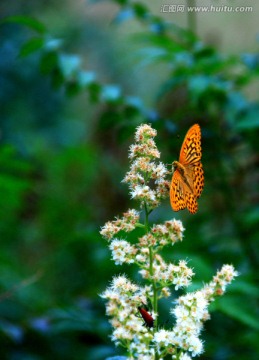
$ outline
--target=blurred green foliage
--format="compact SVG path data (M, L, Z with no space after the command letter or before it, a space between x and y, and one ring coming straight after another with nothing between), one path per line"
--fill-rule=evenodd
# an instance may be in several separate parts
M141 47L138 58L143 67L152 72L164 68L167 80L146 91L153 91L150 109L137 94L125 95L123 81L103 82L97 72L85 66L83 55L67 51L65 42L51 34L47 24L43 24L36 16L43 5L29 3L22 10L22 4L4 8L6 16L2 18L0 29L1 132L0 165L0 204L1 268L0 325L1 359L104 359L117 353L108 337L110 330L104 312L104 306L98 296L104 289L114 273L129 272L140 282L133 269L112 266L106 244L99 236L99 227L134 204L128 199L126 188L120 182L127 168L127 149L133 138L134 129L139 123L148 122L158 130L157 142L165 164L177 159L184 134L191 124L198 122L202 128L203 164L205 171L205 190L200 200L198 215L192 216L185 211L173 215L167 201L154 215L153 221L159 222L174 216L183 220L186 230L185 241L167 254L168 259L188 258L196 273L194 288L210 278L223 263L233 263L241 275L224 297L212 305L212 319L208 322L204 333L206 353L201 359L246 359L255 360L259 358L258 283L259 194L258 190L259 146L258 142L259 120L259 103L257 93L252 101L245 95L254 82L258 82L259 68L259 54L223 55L216 49L201 42L195 34L151 13L143 3L126 1L114 1L118 6L114 24L122 29L126 21L138 22L143 30L133 38ZM170 303L162 302L161 317L167 319ZM46 6L58 5L50 1Z

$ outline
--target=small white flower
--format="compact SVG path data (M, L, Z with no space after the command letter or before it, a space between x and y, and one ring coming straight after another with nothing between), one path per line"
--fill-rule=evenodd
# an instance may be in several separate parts
M163 297L169 297L171 294L170 289L168 287L163 287L161 290L162 295L163 293Z
M189 349L187 350L190 351L192 354L192 356L200 355L203 351L203 345L201 340L197 337L193 335L192 336L188 338Z
M122 323L124 320L125 322L125 319L129 317L131 313L131 310L129 306L127 307L122 308L124 309L120 309L120 311L118 313L117 319Z
M154 334L154 342L155 342L161 346L161 344L165 345L166 347L171 341L171 332L163 329L160 330Z
M148 260L148 256L147 256L143 254L137 254L135 258L136 260L136 262L141 263L146 263Z
M122 275L118 276L114 276L113 280L112 281L112 289L117 290L119 288L126 286L126 285L128 281L126 277Z
M133 246L125 240L114 239L111 243L109 247L112 252L112 257L115 262L116 265L126 263L133 263L134 261L134 256L137 250L136 250L134 246Z
M142 186L141 185L137 185L133 191L131 193L132 198L137 198L142 200L142 199L150 201L155 201L156 198L155 193L150 187L146 185Z
M185 229L183 226L182 222L179 220L173 219L172 222L172 227L174 232L176 233L180 240L182 240L183 234L183 233Z
M112 337L112 341L113 341L117 344L119 344L119 340L132 340L133 336L129 331L122 326L120 326L114 330L111 339Z
M148 279L150 276L149 271L145 269L141 269L143 270L139 270L139 274L143 277L141 278Z
M142 319L134 317L136 318L127 321L127 328L131 331L135 333L139 333L144 331L143 330L147 330L145 328L143 329L143 325L141 324L143 324Z
M188 354L184 353L182 353L179 358L179 360L191 360L191 358Z
M141 124L141 125L137 127L135 135L135 140L138 142L143 142L145 138L151 138L156 136L158 132L149 125L145 124Z
M159 165L155 166L154 164L153 170L154 178L156 179L156 183L160 182L160 181L164 180L165 175L167 174L167 170L164 164L160 162Z
M137 291L138 289L138 287L134 284L129 281L124 275L120 275L118 276L114 276L113 281L112 279L111 289L115 291L120 293L126 291L130 290L133 291Z
M119 296L119 295L116 290L109 288L107 288L100 296L103 298L113 300L117 300Z
M189 312L185 307L181 306L176 306L173 310L172 308L172 312L175 316L177 320L177 322L187 321L185 320L187 320L189 316Z
M118 226L114 224L114 222L109 221L102 227L100 233L103 237L108 239L108 240L112 238L114 234L115 234L120 230Z
M116 218L116 220L107 222L101 229L100 234L105 238L109 240L117 233L122 230L128 232L134 230L136 222L139 220L139 211L138 213L135 209L131 209L124 213L122 218Z
M179 288L186 287L190 284L190 282L186 277L182 276L178 276L174 278L173 283L175 286L175 287L176 292Z

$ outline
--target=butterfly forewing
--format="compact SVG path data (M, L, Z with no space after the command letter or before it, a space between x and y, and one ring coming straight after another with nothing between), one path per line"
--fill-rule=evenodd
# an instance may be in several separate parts
M198 124L194 124L188 131L183 142L180 153L179 162L183 165L187 165L194 164L200 161L201 159L201 134L200 127Z

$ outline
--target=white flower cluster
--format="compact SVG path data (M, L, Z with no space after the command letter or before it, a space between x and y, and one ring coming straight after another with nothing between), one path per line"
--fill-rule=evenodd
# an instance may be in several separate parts
M132 197L138 199L146 214L145 224L140 222L140 213L133 209L127 210L122 217L106 223L101 230L101 235L109 241L109 246L115 264L135 264L140 268L139 272L149 285L141 287L133 283L124 276L114 277L110 287L101 295L107 301L106 310L113 328L112 339L116 345L121 345L126 349L128 359L151 360L169 358L180 360L190 360L203 352L203 343L200 337L204 322L210 318L208 310L209 304L217 297L224 293L228 284L238 275L232 265L224 265L220 271L213 277L212 281L199 290L179 297L170 312L174 318L174 326L167 326L167 330L157 326L158 309L157 304L159 299L170 297L172 286L175 290L190 286L194 273L184 260L180 260L177 264L167 263L159 253L166 246L182 241L184 229L181 221L175 219L151 226L147 222L148 215L159 203L162 198L168 194L168 184L165 178L166 170L163 164L156 164L155 160L160 156L153 139L157 132L148 125L138 126L135 137L136 144L131 146L130 150L131 168L124 180L129 183ZM120 232L128 233L137 228L142 229L145 233L133 242L118 237ZM152 304L154 312L143 308L148 302Z
M101 235L108 240L112 239L118 232L122 231L129 232L135 229L136 225L136 224L139 220L139 212L134 209L131 209L126 212L123 215L122 219L118 218L115 219L117 220L107 222L102 228L100 232Z
M177 241L182 241L184 229L181 221L173 219L174 220L167 221L163 224L154 225L151 230L151 231L139 239L139 242L142 247L147 247L152 246L157 248L157 251L160 247L164 247L166 245L174 245Z
M150 345L153 337L150 331L143 324L143 319L138 316L138 306L141 304L147 304L147 299L152 297L153 294L150 286L148 286L141 288L133 283L124 276L114 277L110 287L100 296L108 301L106 308L107 315L111 318L110 322L113 328L112 340L114 341L116 345L121 345L125 347L129 350L131 356L128 358L137 359L145 358L142 356L148 356L147 359L154 359L154 350ZM151 314L154 319L156 314Z
M143 269L139 271L143 278L148 279L157 283L161 288L168 287L174 285L176 290L183 287L187 287L191 282L191 278L194 274L192 269L188 268L185 261L181 260L178 265L171 264L164 261L160 255L155 255L153 263L153 270L151 275L148 267L142 265L141 263ZM171 294L168 290L168 296Z
M112 252L112 257L115 262L116 266L117 265L125 263L132 263L134 262L134 258L137 252L137 248L125 240L113 239L109 247Z
M162 246L169 244L173 244L172 245L178 241L182 241L183 237L183 231L185 230L183 226L181 221L174 219L170 221L166 221L163 225L159 224L154 226L153 227L151 231L155 238L157 238Z
M238 275L232 265L224 265L209 284L205 285L201 290L181 296L177 299L175 307L170 310L175 319L175 324L173 328L166 330L162 328L151 332L147 327L143 326L143 320L137 314L137 309L140 304L147 304L147 299L152 298L152 291L151 286L140 287L130 281L124 276L119 276L114 278L111 285L101 296L108 301L106 308L107 315L111 318L110 322L114 329L113 331L112 338L116 345L121 345L127 348L129 352L129 359L147 359L154 360L154 351L156 350L160 360L165 356L171 354L173 359L177 359L188 360L199 355L204 351L203 347L203 343L199 338L204 322L210 318L208 311L209 304L214 300L216 296L222 295L227 285ZM156 319L156 314L152 314L152 318ZM214 280L220 278L220 282ZM217 290L222 289L222 292Z
M200 355L203 351L203 342L198 338L203 327L203 323L210 318L208 311L209 304L214 300L216 296L222 295L225 290L225 288L238 274L234 269L232 265L224 265L209 284L205 285L201 290L179 297L176 302L177 304L171 311L176 320L175 325L171 331L162 329L154 334L154 341L156 344L159 353L172 353L174 349L177 353L181 352L182 356L180 359L190 359L195 356Z
M181 221L173 219L162 224L156 225L146 234L138 239L138 243L132 244L126 240L113 237L121 231L128 232L132 231L137 227L144 227L139 222L139 212L133 209L131 209L124 213L121 219L117 217L116 220L107 222L102 228L100 232L103 237L110 241L109 247L112 253L112 258L117 265L137 263L141 268L140 273L144 278L158 281L163 288L174 284L177 288L189 285L191 276L193 275L192 270L187 268L185 262L180 262L179 266L165 263L161 256L157 254L165 245L173 245L178 241L183 240L183 233L184 229ZM154 270L153 274L150 274L150 247L153 247L154 260L153 266ZM170 292L167 292L169 297Z
M109 247L112 253L112 258L116 265L129 264L136 263L141 269L139 272L143 278L148 279L152 282L156 281L162 289L163 294L169 296L171 291L164 289L174 284L176 290L179 288L186 287L190 284L191 278L194 274L192 270L188 268L185 261L180 261L178 265L171 264L167 264L158 253L165 245L174 245L177 241L181 241L183 237L183 233L184 229L181 221L173 219L162 224L153 226L150 231L143 236L139 238L137 244L131 244L128 240L112 237L122 230L127 231L131 231L136 227L142 225L137 222L139 218L139 213L134 210L130 210L120 219L118 218L114 221L107 222L101 230L101 234L110 241ZM150 247L153 253L152 272L150 270Z
M160 154L153 139L156 135L156 130L152 129L150 125L145 124L138 127L135 136L136 144L132 145L131 144L129 156L131 163L130 171L126 175L123 181L129 184L132 198L139 200L142 206L145 204L150 209L157 207L162 199L168 196L169 183L165 178L167 171L166 167L161 162L157 164L156 160L160 158Z

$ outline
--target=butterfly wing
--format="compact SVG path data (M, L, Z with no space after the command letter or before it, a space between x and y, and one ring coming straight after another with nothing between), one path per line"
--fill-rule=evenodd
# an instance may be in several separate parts
M195 214L197 212L198 208L198 204L196 198L197 200L196 196L192 195L194 194L189 192L188 193L186 196L187 209L188 209L190 213Z
M200 162L202 154L201 149L201 132L200 127L198 124L194 124L188 131L183 142L180 153L179 162L183 165L194 165Z
M194 174L193 179L194 179L193 183L194 187L194 191L197 198L199 198L203 190L204 186L204 173L203 168L201 162L198 163L198 164L194 166Z
M201 132L199 124L194 124L188 131L183 142L180 153L179 162L185 166L188 177L190 181L189 181L193 186L193 193L198 199L201 194L204 187L204 173L201 162L202 153L201 148Z
M172 179L170 190L170 199L171 205L174 211L178 211L186 208L187 207L190 213L196 213L198 208L198 205L195 197L190 191L190 190L183 180L180 173L178 169L177 168L174 172Z
M171 205L174 211L178 211L183 209L187 206L185 198L184 186L180 173L178 169L176 169L173 174L173 175L170 188L170 199Z

